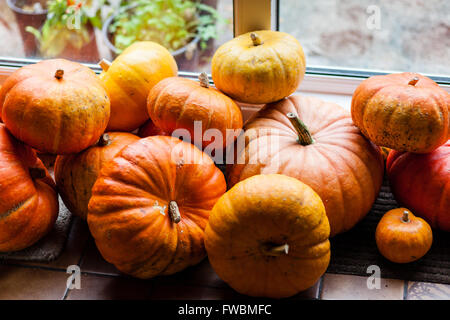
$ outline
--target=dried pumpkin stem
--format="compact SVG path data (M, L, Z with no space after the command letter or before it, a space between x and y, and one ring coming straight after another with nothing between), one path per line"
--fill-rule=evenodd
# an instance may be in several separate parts
M177 204L175 201L170 201L169 204L169 211L171 218L174 223L178 223L181 221L181 217L178 205Z
M314 143L314 141L309 131L306 126L300 119L297 115L291 112L286 115L291 122L295 129L298 135L298 142L302 145L306 146Z
M99 63L99 64L103 71L107 72L110 66L111 66L111 62L105 59L102 59Z
M62 79L64 74L64 70L60 69L56 70L55 74L55 78L59 80L61 80Z
M408 85L410 85L415 86L419 80L419 78L417 77L415 77L409 81Z
M201 86L205 88L208 88L209 86L209 80L208 75L204 72L202 72L199 76L198 78Z
M46 173L45 169L36 167L34 168L29 168L29 173L32 179L34 180L38 179L42 179L46 177Z
M255 33L251 33L250 36L252 40L254 46L257 46L262 44L263 43L260 37Z
M280 246L267 245L263 250L264 254L270 256L280 256L284 254L286 254L287 255L289 251L289 246L288 244L278 245Z
M105 133L104 134L103 133L99 139L98 144L98 146L107 146L111 144L111 142L112 142L110 137L109 134Z
M409 212L405 210L403 213L402 220L403 222L408 223L410 221L409 218Z

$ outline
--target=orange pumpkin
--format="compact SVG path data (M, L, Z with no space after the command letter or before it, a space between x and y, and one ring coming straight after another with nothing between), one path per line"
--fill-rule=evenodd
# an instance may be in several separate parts
M450 94L440 87L432 80L418 73L405 73L374 76L362 82L353 94L351 110L354 123L360 128L363 134L376 144L384 146L399 151L408 151L418 153L429 153L447 141L449 137L450 119L449 115L450 101Z
M272 174L254 176L238 183L219 199L212 211L205 233L205 243L210 263L218 275L233 288L240 293L253 296L279 298L291 296L312 286L327 269L330 258L330 244L328 240L330 229L324 206L319 196L308 186L296 179L283 175Z
M190 135L191 143L200 140L203 148L211 144L215 147L219 148L223 148L230 143L234 142L237 135L233 130L238 130L242 128L243 123L241 110L234 101L214 88L209 87L207 74L203 73L199 77L200 82L178 77L167 78L158 83L150 92L148 99L148 112L153 123L162 131L170 135L177 129L184 129L188 131ZM206 138L205 132L210 129L214 129L218 130L219 135L213 139ZM195 124L196 120L199 124L199 128L202 132L196 133Z
M175 60L168 50L159 44L149 41L143 41L134 43L125 50L110 64L104 61L100 64L105 71L100 75L103 84L109 95L111 102L111 115L107 131L132 131L136 129L149 119L147 112L147 98L150 90L161 80L168 77L176 76L178 72L178 68Z
M118 133L106 133L101 136L97 144L77 154L62 156L58 156L55 163L55 178L59 193L65 204L70 211L85 220L87 219L88 205L91 195L91 190L104 163L110 160L122 149L126 146L139 140L140 138L130 133Z
M304 76L306 67L304 54L301 44L292 36L283 32L264 30L260 30L238 36L219 47L212 58L212 77L217 88L236 100L241 102L253 104L262 104L277 101L295 92Z
M107 261L115 265L120 271L138 278L150 278L159 275L173 274L199 262L205 257L204 238L204 229L207 223L210 211L218 199L226 190L226 182L222 173L208 156L193 145L172 137L162 136L154 136L141 139L126 147L110 161L104 165L92 190L92 196L89 203L88 220L89 228L102 255Z
M414 216L408 209L402 208L398 208L389 211L384 215L377 226L376 233L376 241L378 249L383 256L389 260L396 263L407 263L415 261L421 258L428 252L431 247L433 237L431 227L422 219Z
M4 124L0 124L0 252L18 251L33 245L51 230L56 220L59 210L59 205L54 183L47 171L32 149L13 138L8 132Z
M154 125L154 123L150 120L149 120L145 123L139 129L137 135L142 138L149 137L147 136L164 135L168 135L160 129Z
M106 93L94 72L87 67L80 64L62 59L40 61L36 64L26 66L14 72L6 81L0 92L0 107L3 121L10 132L18 139L40 151L55 154L63 154L76 153L94 144L104 131L108 122L110 113L110 102Z
M276 173L284 174L298 179L313 188L319 195L324 203L331 228L332 236L350 229L368 213L377 196L382 183L384 167L383 159L378 148L368 141L353 124L348 112L336 104L322 101L314 97L292 96L279 102L267 105L245 124L245 148L237 149L237 158L229 173L229 182L230 186L253 175Z

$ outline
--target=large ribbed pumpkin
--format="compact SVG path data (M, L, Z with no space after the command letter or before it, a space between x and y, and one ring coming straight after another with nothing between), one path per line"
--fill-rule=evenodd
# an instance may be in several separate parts
M313 188L319 195L324 203L331 228L332 236L350 229L367 214L378 194L382 182L384 166L379 148L366 139L353 124L349 113L336 104L323 101L314 97L292 96L277 103L267 105L245 124L245 147L238 151L237 159L230 171L229 178L230 186L253 175L276 173L284 174L298 179Z
M112 160L105 164L92 190L92 196L89 204L88 219L89 228L102 255L107 261L115 265L120 271L138 278L150 278L155 276L172 274L201 261L206 255L204 244L204 231L212 208L218 199L226 190L226 182L222 173L208 156L193 145L172 137L162 136L155 136L141 139L125 148Z
M140 138L130 133L113 132L103 134L97 144L77 154L61 156L57 157L54 168L55 172L55 178L59 193L68 209L73 213L84 219L87 219L88 205L91 195L91 190L104 163L110 160L120 151L126 146L139 140Z
M92 70L80 64L62 59L40 61L36 64L26 66L14 72L6 81L0 91L0 107L3 121L10 132L18 139L40 151L55 154L66 154L78 152L94 144L104 131L108 122L110 113L110 104L109 99L98 78Z
M276 174L256 175L238 183L219 199L212 211L205 233L205 244L212 267L221 278L240 293L253 296L279 298L291 296L312 286L327 269L330 258L330 244L328 240L330 229L324 206L319 196L309 187L295 178Z
M234 141L242 128L243 122L241 111L239 107L233 100L216 89L209 86L207 74L202 73L198 82L189 79L178 77L167 78L158 83L150 92L148 99L148 112L152 121L161 131L171 135L178 129L183 129L190 133L190 142L200 141L197 145L202 145L204 149L209 145L215 148L223 148Z
M100 75L103 84L107 91L111 101L111 115L107 131L132 131L136 129L149 119L147 112L147 99L150 89L160 81L165 78L177 75L178 68L175 60L168 50L159 44L149 41L143 41L134 43L121 53L110 65L104 61L101 64L105 72Z
M301 45L294 37L284 32L261 30L241 35L227 42L218 48L212 59L212 77L217 88L236 100L246 103L257 104L270 103L286 97L295 92L298 86L303 79L306 67L304 53Z
M18 251L32 245L48 233L52 228L58 215L59 207L55 184L45 168L32 149L24 145L9 134L4 124L0 124L0 252Z
M434 228L450 232L450 140L447 143L428 154L421 154L407 153L395 151L390 151L386 164L386 168L389 179L391 189L397 201L412 211L418 216L422 217Z
M450 105L450 94L440 87L432 80L418 73L405 73L374 76L362 82L353 94L352 103L352 117L355 125L359 127L364 135L376 144L400 151L408 151L418 153L429 153L447 141L449 137L450 123L449 109Z

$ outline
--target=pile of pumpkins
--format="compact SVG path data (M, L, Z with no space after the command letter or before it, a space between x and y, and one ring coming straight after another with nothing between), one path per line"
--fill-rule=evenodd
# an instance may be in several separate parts
M152 42L136 42L112 62L101 61L103 72L98 76L85 66L62 59L47 60L18 69L6 81L0 91L0 222L0 252L21 250L35 243L50 231L58 215L58 192L71 212L86 220L101 255L125 274L144 279L173 274L198 263L208 255L211 265L220 277L238 292L249 295L279 298L291 296L313 285L327 269L330 258L330 237L351 229L370 211L382 184L385 166L380 146L391 149L386 166L395 198L426 221L401 208L384 216L377 229L377 243L381 253L395 262L408 262L423 256L431 245L431 230L427 222L434 228L450 231L449 94L427 77L410 73L376 76L363 81L354 93L351 114L336 104L305 96L293 95L304 76L306 65L302 47L294 37L282 32L260 30L242 35L220 46L212 59L212 77L216 88L211 87L207 75L201 74L198 81L177 77L178 68L174 59L164 47ZM233 163L227 163L227 177L218 169L207 150L212 144L216 150L233 147ZM195 137L198 122L203 132L213 129L224 139L202 139L196 145L173 136L180 131ZM54 167L55 183L35 151L58 155ZM265 105L244 124L241 110L236 102Z

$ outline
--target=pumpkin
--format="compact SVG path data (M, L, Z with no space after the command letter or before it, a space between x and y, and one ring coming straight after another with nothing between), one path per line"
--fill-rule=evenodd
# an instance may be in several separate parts
M330 244L328 240L330 229L324 206L319 196L309 187L295 178L277 174L256 175L238 183L219 199L213 208L205 233L205 244L209 260L219 277L240 293L252 296L278 298L291 296L312 286L326 271L330 258Z
M155 42L145 41L134 43L122 52L111 64L104 60L100 64L104 71L100 76L103 84L111 100L111 116L108 124L107 131L132 131L136 129L149 119L147 112L146 102L150 90L161 80L168 77L176 76L178 72L178 68L175 60L168 50Z
M431 247L433 237L431 227L422 219L415 216L407 208L398 208L389 211L382 217L377 226L376 231L376 242L379 252L387 259L396 263L407 263L415 261L421 258L428 252Z
M0 107L3 121L10 132L18 139L41 152L55 154L65 154L76 153L94 144L104 131L108 122L110 113L110 102L106 93L94 72L87 67L80 64L62 59L46 60L20 68L8 77L0 92Z
M429 153L447 141L449 136L450 119L449 115L450 101L450 94L440 87L432 80L418 73L406 73L374 76L363 81L353 94L351 109L353 121L361 130L363 134L376 144L400 151L408 151L418 153Z
M295 91L304 77L306 66L304 53L301 45L296 39L287 33L267 30L262 30L241 35L227 42L218 48L212 59L212 77L216 87L234 99L244 103L257 104L263 104L273 102L288 96Z
M61 156L58 156L55 163L55 178L58 189L62 199L69 210L73 213L85 220L87 219L88 205L91 195L91 190L104 163L110 160L122 149L126 146L139 140L140 138L130 133L113 132L103 134L100 138L97 144L77 154Z
M92 190L92 195L88 209L88 224L97 246L104 259L113 264L121 271L132 276L145 279L161 275L167 275L175 273L200 262L206 255L204 244L204 229L207 223L210 211L218 199L226 190L226 183L223 174L214 164L211 158L193 145L173 137L163 136L155 136L142 139L126 147L111 160L104 165Z
M385 147L381 146L380 149L381 152L383 157L384 161L386 161L389 154L392 149Z
M450 232L450 139L447 143L430 153L426 154L417 154L406 152L391 151L388 157L386 165L386 169L391 189L397 201L411 210L417 215L423 218L434 228Z
M0 252L18 251L33 245L51 230L56 220L59 210L59 205L54 183L47 171L32 149L18 141L9 134L4 124L0 124Z
M314 189L319 195L324 203L331 228L331 236L349 230L367 214L376 198L382 183L384 167L384 163L378 147L367 140L353 124L349 113L338 105L312 97L292 96L279 102L266 105L249 120L244 127L245 132L243 146L236 148L236 160L229 170L229 182L230 186L253 175L275 173L284 174L298 179Z
M234 142L234 138L239 134L234 133L241 130L243 123L242 114L240 109L234 101L214 88L210 87L208 83L208 76L203 72L199 77L199 82L184 78L178 77L167 78L158 83L150 92L148 99L148 112L153 123L162 131L170 135L177 129L183 129L189 132L191 142L195 141L197 146L201 145L204 149L210 144L217 148L224 148L230 143ZM196 121L198 124L198 130L196 127ZM207 136L212 133L212 137ZM198 139L201 143L196 143Z
M142 138L149 137L147 136L164 135L169 135L157 128L151 120L149 120L145 123L139 129L137 135Z

